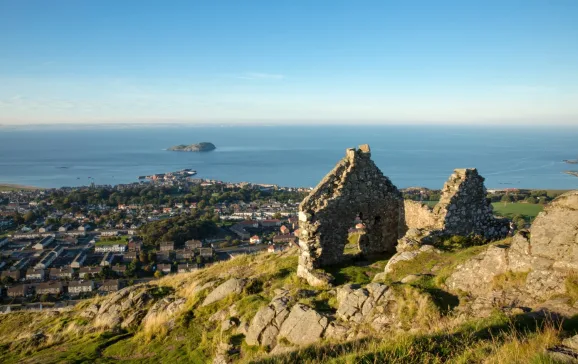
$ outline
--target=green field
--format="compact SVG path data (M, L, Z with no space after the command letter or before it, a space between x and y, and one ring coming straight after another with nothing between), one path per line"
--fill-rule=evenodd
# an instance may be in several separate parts
M532 220L542 211L544 207L543 205L524 203L510 203L496 202L492 204L493 208L496 215L512 218L513 216L518 215L526 216Z
M26 186L14 184L0 184L0 191L10 191L29 190L34 190L41 189L43 188L39 188L30 186Z
M116 240L101 240L96 242L95 244L96 246L111 245L121 244L122 245L126 245L128 241L129 236L121 236L120 239Z

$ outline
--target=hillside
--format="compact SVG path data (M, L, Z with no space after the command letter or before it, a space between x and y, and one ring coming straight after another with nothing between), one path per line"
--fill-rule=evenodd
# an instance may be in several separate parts
M536 216L529 230L517 230L507 219L496 217L488 200L483 178L475 168L455 169L443 187L440 200L433 210L413 201L404 201L401 193L373 162L368 144L346 150L346 155L299 206L299 245L272 253L240 256L191 273L171 275L149 283L127 287L113 294L79 302L72 310L9 313L0 316L0 363L146 362L151 363L360 363L540 363L573 362L578 361L578 190L559 195Z
M248 327L258 310L267 305L282 290L287 290L290 304L304 304L333 322L340 307L338 300L339 290L349 283L368 284L377 271L382 270L387 259L371 261L357 259L354 265L334 269L333 274L340 279L338 287L313 288L296 277L297 256L296 249L281 253L239 257L196 272L169 276L150 284L126 288L120 292L80 303L73 310L36 313L21 312L4 315L0 321L0 361L5 363L104 362L119 360L130 362L208 362L216 357L237 362L287 363L329 361L340 362L379 361L396 360L400 362L526 362L545 359L544 351L578 329L570 320L561 325L547 318L529 318L516 312L495 312L484 318L469 317L454 308L467 297L456 296L445 289L444 281L456 266L484 248L478 246L464 249L453 249L421 256L418 260L398 265L386 284L396 292L396 307L391 313L399 322L388 330L376 330L370 325L361 325L343 336L321 338L310 346L298 347L282 337L273 351L279 356L271 356L267 347L249 346L246 341ZM217 291L216 287L230 278L247 279L243 288L235 293L220 295L221 299L203 306L203 302ZM421 275L408 279L409 274Z

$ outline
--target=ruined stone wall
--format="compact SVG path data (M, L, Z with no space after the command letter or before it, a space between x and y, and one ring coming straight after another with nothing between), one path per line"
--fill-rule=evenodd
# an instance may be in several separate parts
M438 225L436 217L433 212L428 206L416 201L409 200L405 200L404 202L405 222L408 229L416 228L419 229L435 229Z
M356 217L360 216L365 226L366 233L360 241L359 247L362 253L368 254L395 251L397 240L405 231L402 195L389 179L383 175L371 159L369 146L363 145L357 149L347 149L345 157L336 166L302 202L299 208L299 225L300 231L299 242L302 253L299 260L298 274L313 283L309 273L318 268L343 261L343 252L348 236L348 231Z
M484 178L480 176L475 168L456 169L442 189L442 195L439 202L434 208L433 212L439 228L447 235L459 235L466 236L471 234L484 236L488 239L499 239L505 237L509 230L509 220L493 217L493 209L486 197L487 193L484 184Z

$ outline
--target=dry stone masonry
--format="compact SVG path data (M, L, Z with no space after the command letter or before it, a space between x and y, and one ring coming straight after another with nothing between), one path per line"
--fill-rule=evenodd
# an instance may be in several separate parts
M348 238L348 230L356 217L360 217L365 226L365 233L359 240L359 248L362 253L368 254L394 251L398 239L405 228L402 195L389 179L385 177L371 159L370 149L368 145L363 145L356 149L347 149L345 157L335 167L302 202L299 207L299 218L301 255L299 259L298 275L307 279L310 284L317 285L328 283L332 277L314 270L322 267L342 262L344 249Z
M384 272L374 276L374 281L380 281L393 271L395 265L402 261L411 260L425 252L435 251L431 245L436 239L454 235L465 236L474 235L481 236L488 240L495 240L505 238L509 232L509 220L494 217L492 207L486 196L487 192L484 183L484 178L480 176L475 168L456 169L445 184L442 190L442 195L439 202L432 210L418 202L410 201L404 201L405 221L408 229L405 235L398 241L397 252L389 261Z
M494 217L492 207L486 197L487 193L484 183L484 178L480 176L475 168L456 169L442 189L442 195L439 202L435 207L433 212L439 228L449 235L479 235L491 240L500 239L506 236L509 230L509 223L507 219L499 219Z

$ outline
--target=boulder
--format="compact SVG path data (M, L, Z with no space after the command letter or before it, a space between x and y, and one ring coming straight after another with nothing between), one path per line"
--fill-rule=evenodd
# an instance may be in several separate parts
M250 345L257 345L273 347L277 344L277 336L279 333L281 326L289 314L288 304L289 300L286 293L282 293L274 298L269 305L261 308L252 319L246 334L246 342Z
M232 294L238 294L242 292L247 283L246 279L231 278L217 287L206 297L201 306L203 307L213 303L221 300Z
M286 338L291 343L297 345L308 345L320 340L329 323L327 317L323 316L313 309L303 304L298 303L292 307L291 311L281 326L278 336Z

